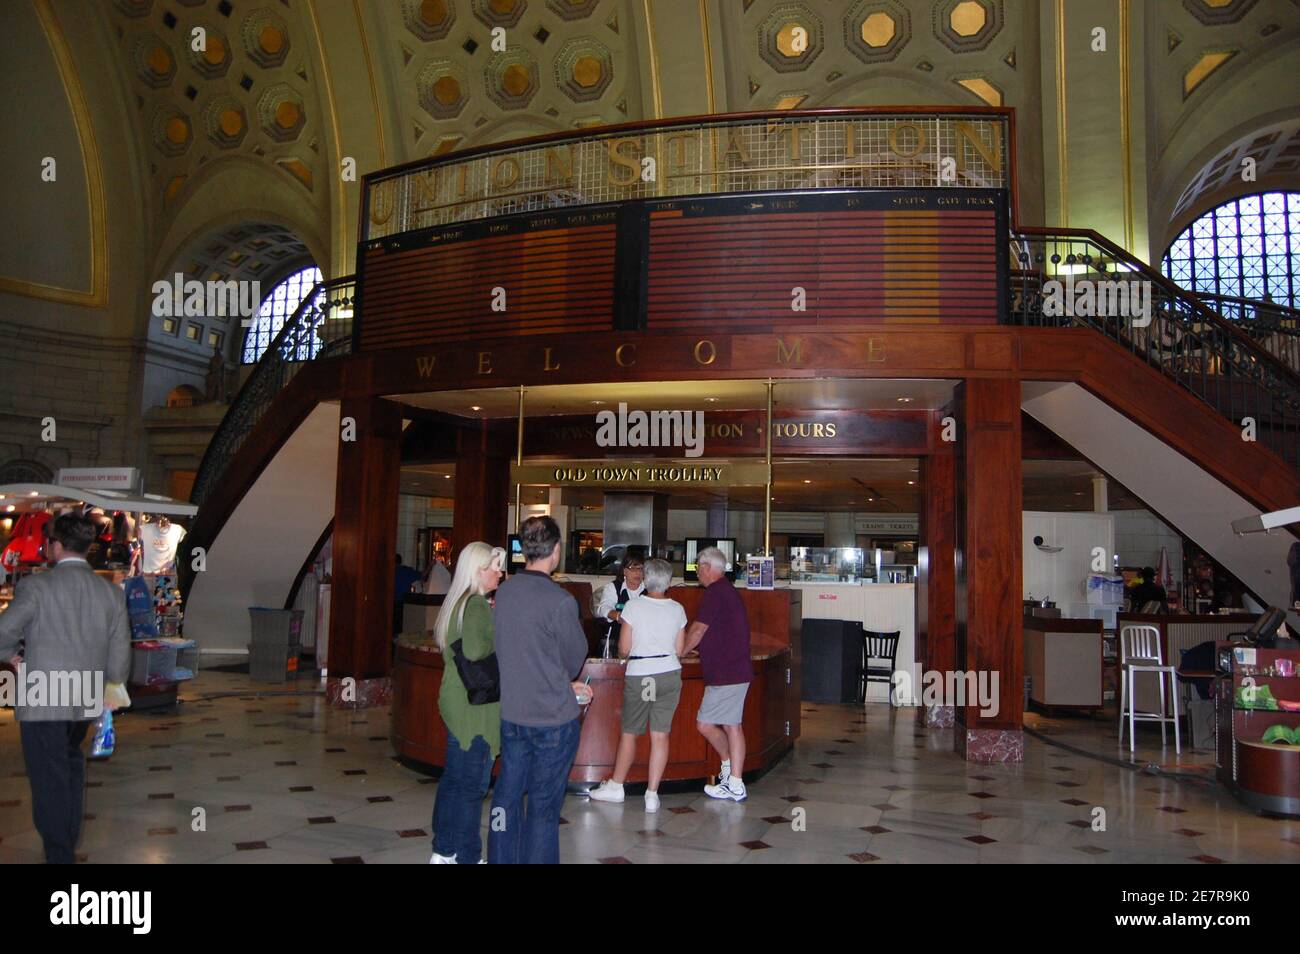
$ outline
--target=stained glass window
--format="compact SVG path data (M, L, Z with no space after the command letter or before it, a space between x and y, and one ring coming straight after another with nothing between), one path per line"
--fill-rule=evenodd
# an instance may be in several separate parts
M242 351L242 364L252 364L258 361L282 328L286 320L294 314L302 300L314 286L322 280L322 273L317 267L311 266L289 276L279 283L264 299L252 326L247 330Z
M1300 276L1296 275L1300 257L1300 193L1268 192L1228 201L1198 218L1169 245L1162 261L1162 272L1176 283L1195 292L1270 301L1295 308L1300 300Z

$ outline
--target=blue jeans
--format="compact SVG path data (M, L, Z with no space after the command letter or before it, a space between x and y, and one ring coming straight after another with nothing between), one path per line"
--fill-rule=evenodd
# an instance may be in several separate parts
M462 747L458 739L448 731L445 765L437 787L432 823L434 832L433 852L446 856L455 855L459 864L477 864L482 856L480 825L482 804L489 787L494 759L487 743L482 736L475 736L467 749Z
M581 728L579 720L553 727L535 727L519 725L502 719L501 728L501 768L493 795L489 829L489 862L499 864L557 864L559 860L558 828L561 808L564 800L568 775L577 751Z

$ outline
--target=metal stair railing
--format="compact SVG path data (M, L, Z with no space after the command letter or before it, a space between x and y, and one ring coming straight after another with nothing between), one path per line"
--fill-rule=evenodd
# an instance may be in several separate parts
M190 500L200 506L209 498L244 441L280 393L301 367L312 361L350 354L351 350L356 288L354 276L348 276L318 283L308 293L274 338L240 389L210 442L198 470Z
M1300 467L1300 374L1235 323L1225 319L1192 294L1095 232L1078 229L1022 228L1012 234L1008 319L1012 324L1054 327L1090 327L1124 348L1244 429L1253 421L1255 437L1294 467ZM1092 303L1078 297L1079 309L1063 300L1073 288L1076 297L1092 292Z
M1233 325L1248 335L1265 350L1294 372L1300 373L1300 310L1267 301L1208 293L1188 292Z

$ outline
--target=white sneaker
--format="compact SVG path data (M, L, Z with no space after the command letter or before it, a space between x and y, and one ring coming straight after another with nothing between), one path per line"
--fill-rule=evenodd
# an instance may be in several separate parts
M742 780L734 776L716 785L706 785L704 789L705 794L712 798L724 800L744 801L747 797L747 791Z
M588 795L590 800L615 803L621 803L625 801L624 786L620 783L614 782L611 778L602 782L600 786L589 790Z
M430 859L429 864L457 864L456 855L444 856L434 852Z
M660 805L660 800L657 792L647 790L645 794L645 813L654 813L658 812Z
M730 761L728 760L722 762L718 776L718 784L725 784L731 775L730 768Z

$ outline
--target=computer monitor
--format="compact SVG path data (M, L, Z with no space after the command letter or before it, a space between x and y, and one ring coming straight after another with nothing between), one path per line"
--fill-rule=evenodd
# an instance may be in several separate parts
M522 568L526 565L526 560L522 550L522 544L519 536L515 534L511 534L508 538L508 546L507 550L508 554L507 568L509 573L513 573Z
M735 557L737 541L733 538L685 538L685 565L683 579L688 582L698 582L697 567L697 556L700 551L709 547L715 547L722 551L727 560L726 573L728 579L734 582L737 570Z

